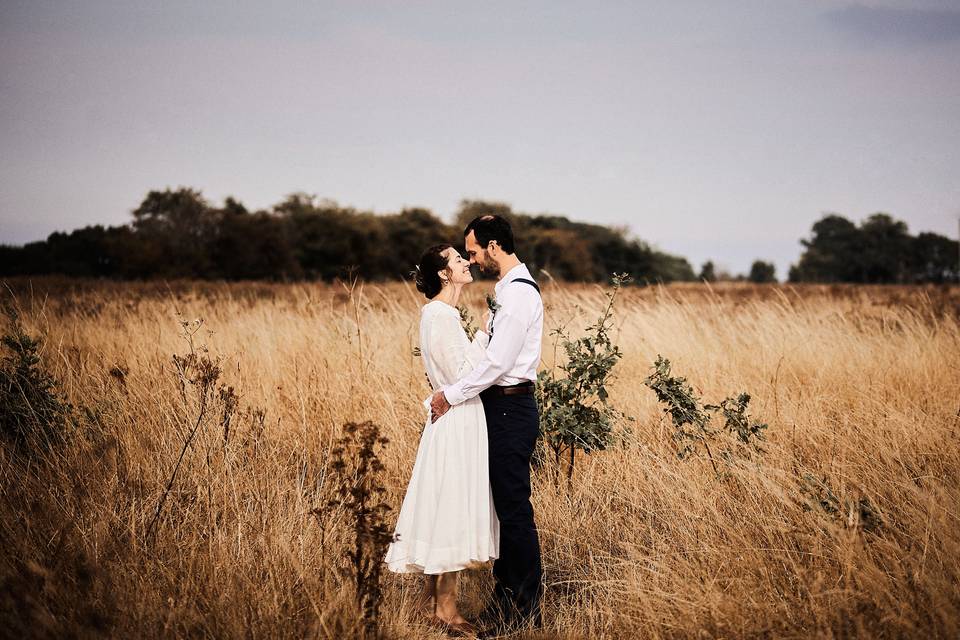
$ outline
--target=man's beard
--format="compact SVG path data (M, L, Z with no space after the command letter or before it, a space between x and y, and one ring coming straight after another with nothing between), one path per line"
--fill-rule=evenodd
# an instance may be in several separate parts
M480 271L485 275L496 277L500 276L500 267L498 263L487 255L486 251L484 251L482 258L479 264Z

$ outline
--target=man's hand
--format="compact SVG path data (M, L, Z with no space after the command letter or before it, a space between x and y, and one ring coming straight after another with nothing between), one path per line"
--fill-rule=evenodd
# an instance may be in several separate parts
M431 400L431 422L435 422L449 410L451 406L447 401L442 390L438 390L433 396Z

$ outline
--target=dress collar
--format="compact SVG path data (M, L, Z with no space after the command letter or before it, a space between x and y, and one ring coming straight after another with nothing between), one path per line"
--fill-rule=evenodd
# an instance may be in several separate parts
M446 309L450 312L459 316L459 310L444 301L433 299L426 303L422 308L422 312L425 313L427 308L433 307L437 307L441 309L441 310Z

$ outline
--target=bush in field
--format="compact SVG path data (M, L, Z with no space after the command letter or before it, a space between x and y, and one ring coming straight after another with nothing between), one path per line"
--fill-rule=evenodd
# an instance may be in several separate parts
M569 455L568 482L572 479L577 449L586 453L607 448L611 443L613 422L623 415L610 405L606 386L611 382L613 368L623 355L611 339L613 305L619 290L629 279L628 274L614 274L612 278L612 290L607 293L607 303L599 320L588 328L584 337L572 340L561 326L550 333L557 338L553 348L562 347L566 355L565 363L538 373L537 398L540 409L540 425L544 440L554 454L558 471L562 456Z
M63 442L70 427L75 424L73 408L62 396L57 380L43 367L40 355L42 340L32 337L24 331L15 312L11 311L9 317L9 328L2 337L3 355L0 365L0 431L5 439L29 448L36 447L48 450Z
M723 443L719 437L724 433L734 436L738 445L760 451L759 441L764 439L763 432L769 425L752 420L747 411L751 396L743 392L734 397L727 397L717 405L703 404L686 379L672 374L670 361L658 355L652 374L645 379L644 383L655 392L659 401L667 406L662 410L668 414L675 428L673 436L679 446L678 455L681 459L693 454L702 445L716 473L720 474L714 454L710 446L711 442L721 447L720 455L729 461L735 452L729 443ZM724 420L722 427L711 426L713 415L719 412Z
M332 452L335 494L327 503L324 509L318 509L313 512L322 523L336 511L345 513L352 532L350 545L346 552L347 575L353 584L364 638L382 638L383 634L378 626L379 612L383 599L382 574L387 545L393 540L392 528L388 525L389 505L382 500L386 492L380 476L384 469L375 449L387 444L388 440L380 435L379 427L375 423L369 422L344 424L345 434L336 441Z

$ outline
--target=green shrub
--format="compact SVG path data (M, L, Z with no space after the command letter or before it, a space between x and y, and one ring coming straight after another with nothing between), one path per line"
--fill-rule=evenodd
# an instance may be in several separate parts
M16 313L8 311L9 327L2 337L3 355L0 361L0 430L5 440L30 449L38 447L47 451L62 444L76 423L74 409L61 393L58 381L44 368L41 357L42 340L31 336L25 332Z
M747 411L751 396L743 392L734 397L727 397L717 405L703 404L686 379L672 374L670 361L658 355L653 372L643 382L657 394L658 401L666 405L662 411L669 415L674 428L673 438L678 444L678 456L682 459L695 453L702 444L715 472L720 475L710 443L722 448L718 455L729 461L734 457L736 446L762 451L758 442L764 439L763 431L768 428L767 424L755 421L748 415ZM711 425L713 415L719 412L725 421L721 427ZM735 443L725 442L720 437L725 433L736 438Z
M570 456L567 472L568 483L572 480L576 451L581 450L585 453L606 449L613 441L613 425L617 419L625 417L609 403L607 386L612 380L613 368L623 355L611 339L613 305L618 292L629 279L628 274L612 274L612 291L606 293L608 301L599 320L588 328L582 338L572 340L561 326L550 333L557 338L553 347L562 346L566 356L565 362L538 373L537 398L540 410L540 426L543 439L553 452L559 472L560 460L566 454Z

